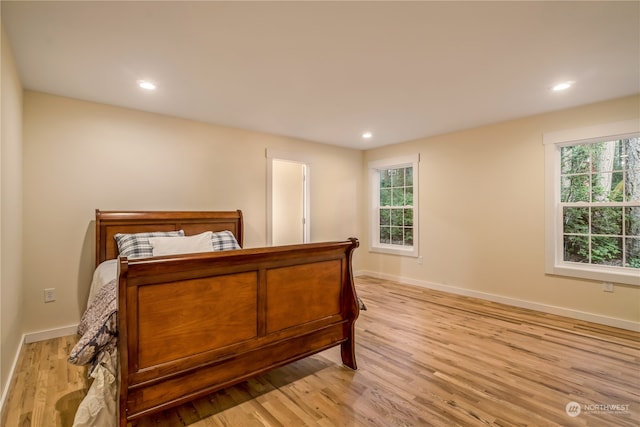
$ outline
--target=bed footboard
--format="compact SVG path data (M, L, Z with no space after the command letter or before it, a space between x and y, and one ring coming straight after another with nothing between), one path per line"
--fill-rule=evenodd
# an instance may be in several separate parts
M352 272L352 253L359 245L356 238L343 242L310 244L131 260L119 258L119 319L120 389L120 427L138 418L232 385L275 368L340 344L343 363L356 370L354 323L359 313Z

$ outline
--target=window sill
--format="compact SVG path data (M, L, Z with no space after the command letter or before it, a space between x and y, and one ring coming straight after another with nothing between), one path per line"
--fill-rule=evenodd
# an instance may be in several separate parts
M417 248L411 247L406 248L397 246L387 245L382 245L378 246L369 246L369 252L386 254L403 256L417 258L418 254Z
M628 269L629 271L622 271L617 268L609 268L605 266L585 266L578 264L562 264L558 265L553 265L547 268L545 272L548 274L580 278L590 280L624 284L636 286L640 286L640 272L636 269Z

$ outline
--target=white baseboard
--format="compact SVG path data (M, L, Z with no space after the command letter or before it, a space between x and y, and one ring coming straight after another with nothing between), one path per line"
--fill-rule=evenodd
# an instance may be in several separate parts
M30 343L71 335L77 334L78 325L71 325L69 326L52 329L34 332L25 334L24 343Z
M15 373L22 349L23 349L23 344L25 340L25 335L23 334L21 339L20 344L17 349L16 353L7 378L7 381L2 391L2 394L0 398L0 414L4 413L4 407Z
M405 284L466 296L472 297L513 306L571 318L605 325L628 330L636 332L640 332L640 323L622 319L616 318L555 306L523 300L472 290L430 282L365 270L354 272L355 277L366 275L377 278L390 280Z

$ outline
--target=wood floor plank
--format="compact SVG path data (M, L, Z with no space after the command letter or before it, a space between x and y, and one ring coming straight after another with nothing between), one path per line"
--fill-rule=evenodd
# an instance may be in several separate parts
M477 427L546 426L634 427L640 425L640 334L596 324L369 277L356 279L358 292L367 305L356 324L356 352L359 370L353 371L341 365L339 349L331 349L173 409L141 419L135 423L135 427L166 426L220 427L361 426L383 427L396 426ZM2 427L70 427L76 407L88 389L86 370L68 364L65 359L78 338L71 336L24 346L2 419ZM571 401L581 405L581 413L573 418L567 414L566 407Z

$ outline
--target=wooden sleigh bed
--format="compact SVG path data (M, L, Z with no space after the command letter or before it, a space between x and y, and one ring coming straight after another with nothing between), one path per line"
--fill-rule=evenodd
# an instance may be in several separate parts
M347 241L237 250L133 259L120 257L117 262L119 385L119 426L124 427L142 417L205 395L334 346L340 345L343 364L356 370L354 325L359 313L352 272L352 253L359 246L356 238ZM243 244L243 220L241 211L221 212L117 212L96 210L96 267L105 260L118 258L118 247L113 236L117 233L184 230L186 236L208 231L231 230L239 244Z

